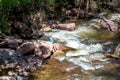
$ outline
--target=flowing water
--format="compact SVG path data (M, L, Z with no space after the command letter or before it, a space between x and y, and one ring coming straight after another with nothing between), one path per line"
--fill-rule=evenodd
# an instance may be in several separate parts
M113 33L108 32L110 31L103 30L99 30L100 25L99 24L99 20L101 19L93 19L88 21L80 23L74 31L58 30L54 30L51 32L49 32L45 33L45 36L49 36L53 38L55 42L56 42L72 47L78 49L75 51L69 51L63 55L55 56L56 60L50 60L47 65L46 65L37 72L33 74L37 77L36 78L35 80L120 80L120 67L119 63L116 62L116 59L115 61L103 55L103 44L101 43L113 40L117 39L116 38ZM107 16L108 18L109 19L113 19L120 16L119 14L111 14ZM102 16L106 15L106 13L102 13L97 16Z

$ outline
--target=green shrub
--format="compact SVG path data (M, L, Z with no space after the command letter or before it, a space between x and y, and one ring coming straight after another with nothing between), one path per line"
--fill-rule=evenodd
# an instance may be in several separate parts
M14 7L20 7L24 5L25 5L31 1L29 0L0 0L0 31L1 33L5 31L6 27L8 26L10 21L8 20L10 16L11 18L11 16L13 13L13 11L12 11Z

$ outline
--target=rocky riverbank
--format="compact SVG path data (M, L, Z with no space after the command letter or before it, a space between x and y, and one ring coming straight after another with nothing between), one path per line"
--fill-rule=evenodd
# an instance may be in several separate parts
M45 40L40 40L40 39L43 34L41 33L46 31L47 26L50 26L50 24L44 23L40 26L44 26L40 29L38 28L32 31L36 31L29 34L24 34L24 32L26 32L28 28L28 26L26 29L24 23L17 21L19 22L15 22L13 25L14 28L10 31L13 31L14 34L18 36L18 38L7 36L1 36L0 41L0 68L1 76L5 75L9 75L8 76L0 77L0 79L7 79L9 80L10 78L14 80L21 80L18 78L21 78L23 80L27 79L31 74L29 73L32 71L36 71L45 61L45 60L50 58L52 54L58 50L66 52L72 50L72 51L76 50L76 49L63 45L59 43L55 43L49 42ZM100 26L99 28L95 27L93 27L97 30L103 30L108 31L108 32L113 34L113 36L116 36L119 31L119 23L118 23L120 19L118 18L117 18L114 20L109 20L104 18L99 20L101 21L99 22ZM114 44L114 43L112 44L108 42L104 44L106 49L105 49L104 53L107 54L108 57L119 58L120 54L119 48L120 50L119 43ZM70 31L74 31L76 28L76 27L75 23L61 23L57 22L56 24L53 23L50 28L50 30L48 28L48 31L50 31L53 29L61 29ZM109 48L109 46L112 46L113 51L108 52ZM28 39L27 37L30 36L28 37L32 39ZM26 37L27 39L26 41ZM29 33L29 30L28 31ZM20 32L17 32L18 31ZM41 34L38 34L39 33Z

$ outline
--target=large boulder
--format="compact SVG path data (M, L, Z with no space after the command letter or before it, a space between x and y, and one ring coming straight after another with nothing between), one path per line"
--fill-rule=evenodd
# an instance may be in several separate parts
M33 42L25 42L17 48L17 52L21 54L22 55L26 55L35 54L40 56L41 57L46 58L50 56L51 55L52 47L53 45L50 43L46 41L35 41Z
M53 43L46 41L38 41L40 40L32 42L27 42L23 43L19 48L18 46L17 52L23 55L28 55L32 53L36 53L35 54L40 56L41 57L45 58L50 57L50 56L52 52L56 52L58 50L67 52L65 51L71 51L72 49L72 51L76 49L69 47L62 44L57 43Z
M44 58L50 57L51 53L53 52L53 53L59 50L60 51L66 51L64 52L69 51L71 51L76 50L76 49L66 46L62 44L57 43L53 43L46 41L40 41L36 43L34 43L36 47L35 49L35 53L43 57Z
M114 23L113 21L103 18L100 20L100 23L101 29L106 29L110 31L114 32L118 31L118 24Z
M71 31L75 30L76 26L75 23L68 23L64 24L58 24L58 28L61 29Z
M17 52L21 54L22 55L27 55L33 53L34 53L35 47L33 43L34 42L26 42L22 44L17 48Z
M44 58L50 57L52 51L53 45L53 44L47 41L37 41L39 42L35 43L34 44L36 48L35 49L35 53L40 56Z

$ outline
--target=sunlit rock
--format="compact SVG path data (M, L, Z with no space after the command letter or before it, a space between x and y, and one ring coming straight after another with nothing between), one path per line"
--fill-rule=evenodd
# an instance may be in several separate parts
M107 29L107 30L115 32L118 31L118 24L117 24L110 20L103 18L102 18L100 22L101 28L102 29Z
M47 41L36 41L38 42L34 42L35 48L35 54L40 56L41 57L45 58L50 57L53 49L53 44Z
M58 28L65 30L71 31L75 30L76 27L75 23L69 23L65 24L58 24Z

